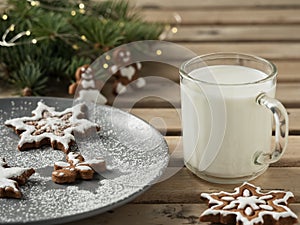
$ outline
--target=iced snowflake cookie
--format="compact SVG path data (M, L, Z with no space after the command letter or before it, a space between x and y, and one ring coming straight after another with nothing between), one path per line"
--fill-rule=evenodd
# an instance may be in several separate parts
M41 102L38 102L37 108L32 111L32 117L24 117L12 119L5 122L5 125L14 129L17 134L20 135L20 140L18 144L18 150L24 150L34 148L38 148L44 145L51 145L52 148L61 150L67 153L69 151L69 147L75 142L74 133L83 134L95 129L98 131L100 129L98 125L84 118L85 114L84 112L85 104L78 104L61 112L57 112L53 107L50 107Z
M0 198L21 198L22 194L19 188L19 185L21 185L25 184L28 179L35 171L34 169L30 168L13 167L9 167L5 160L1 158L0 161Z
M54 170L52 173L52 180L56 183L62 184L65 183L73 183L78 179L89 180L93 179L93 178L95 171L100 172L104 172L106 169L106 165L104 159L100 157L96 159L92 160L85 161L82 155L81 155L77 153L71 152L66 156L67 162L56 162L54 165Z
M208 194L202 192L201 197L208 202L209 208L203 212L203 213L200 217L200 221L205 222L242 225L289 225L297 222L297 217L288 207L289 202L293 201L294 197L291 192L277 191L271 191L267 193L262 193L260 188L248 183L244 183L241 187L235 188L235 192L231 193L223 192Z

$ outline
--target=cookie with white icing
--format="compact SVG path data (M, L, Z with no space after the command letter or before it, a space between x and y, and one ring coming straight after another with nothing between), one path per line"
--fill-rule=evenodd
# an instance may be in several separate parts
M78 179L87 180L89 180L94 179L93 178L95 171L99 172L103 172L106 170L106 166L105 161L102 157L100 157L96 159L85 161L84 157L78 153L70 152L67 156L66 158L67 162L62 162L62 161L54 163L54 170L52 173L52 180L56 183L62 184L67 183L73 183Z
M0 198L21 198L22 194L19 188L19 185L21 185L25 184L29 177L34 173L35 173L35 170L31 168L11 167L6 163L4 159L0 158Z
M75 100L76 99L81 100L88 102L94 102L98 104L106 104L107 102L107 98L103 95L102 95L101 91L104 85L101 80L96 78L91 68L88 64L85 64L77 69L75 74L75 78L76 82L72 83L69 87L69 94L74 95Z
M20 136L20 140L18 144L18 149L22 151L27 149L38 148L44 145L50 145L54 149L58 149L67 153L71 145L75 143L74 134L84 134L94 130L100 130L100 126L84 118L85 116L84 110L85 106L84 104L78 104L61 112L55 111L55 108L48 106L41 102L38 102L37 108L32 111L32 116L11 119L6 121L5 125L14 129L16 133Z
M202 199L207 200L209 208L203 212L200 217L200 221L207 222L227 224L246 225L288 225L297 223L297 215L288 208L288 203L294 200L294 196L291 192L277 191L271 191L267 193L262 193L260 188L248 183L244 183L242 186L235 188L235 192L231 193L222 191L218 193L214 193L210 194L206 193L201 194Z
M139 62L133 62L131 57L131 53L128 49L121 47L119 48L113 52L113 57L115 64L110 69L115 79L113 86L113 92L115 95L124 94L127 90L127 86L131 83L133 84L132 87L139 88L143 88L146 84L146 80L142 77L141 76L139 71L141 70L142 66L143 65Z

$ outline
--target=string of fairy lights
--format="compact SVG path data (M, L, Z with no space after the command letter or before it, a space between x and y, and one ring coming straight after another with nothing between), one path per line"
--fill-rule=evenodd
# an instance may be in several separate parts
M7 38L9 34L10 33L15 31L16 24L11 24L2 35L2 39L0 41L0 46L5 47L10 47L18 45L31 44L37 44L39 40L40 41L48 38L47 36L43 37L33 37L33 38L29 40L23 41L19 40L26 35L27 37L32 35L32 32L29 30L23 31L18 33L8 40ZM66 9L62 8L57 8L51 7L48 5L41 4L39 1L33 0L27 0L31 7L41 7L45 9L60 11L67 11ZM78 9L72 9L70 12L71 16L75 16L78 14L76 13L85 14L86 12L85 7L86 7L84 3L79 3L78 5ZM3 21L5 21L9 20L9 14L7 13L3 13L1 17ZM82 35L81 34L80 39L84 41L87 41L86 35ZM78 47L77 45L72 46L75 50L79 48ZM60 36L63 37L63 35Z
M8 35L16 30L15 28L18 24L11 24L4 32L0 41L0 46L5 47L10 47L18 45L32 44L36 44L41 40L49 38L48 36L36 37L32 37L31 39L21 40L23 36L30 37L33 33L29 30L19 32L9 39L8 40ZM77 4L77 8L69 10L69 9L53 7L43 4L39 1L35 0L26 0L31 7L40 7L45 9L52 10L67 12L72 16L76 16L78 14L86 14L86 5L82 2ZM178 13L174 12L172 18L174 21L174 25L166 25L164 31L159 37L160 40L164 40L169 38L178 32L178 26L181 22L182 19ZM9 14L4 12L0 18L4 21L9 21ZM86 43L88 41L85 35L83 34L76 38L79 38ZM78 50L80 46L73 44L72 46L74 50ZM162 50L157 50L156 53L158 56L162 54ZM71 35L69 34L57 34L61 39L65 35ZM119 26L124 26L124 22L120 22ZM102 66L105 68L107 65Z

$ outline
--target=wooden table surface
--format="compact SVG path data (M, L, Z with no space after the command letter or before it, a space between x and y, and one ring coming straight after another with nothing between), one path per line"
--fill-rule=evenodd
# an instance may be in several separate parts
M265 173L250 183L263 187L263 191L274 189L292 191L296 198L296 202L291 204L292 210L300 217L300 80L300 0L254 0L250 1L234 0L136 0L136 5L141 7L143 17L150 21L167 22L174 22L174 13L180 14L182 21L175 35L167 39L190 49L199 54L226 51L240 52L254 54L269 59L277 65L279 72L277 91L277 97L288 109L290 120L290 133L288 149L280 161L271 165ZM68 224L79 225L83 224L90 225L98 224L113 225L121 224L140 225L167 225L198 224L199 216L207 206L200 199L200 193L205 192L213 192L222 190L231 191L237 185L224 185L209 183L198 178L189 172L186 168L182 168L179 172L166 181L156 184L132 202L108 212L86 219ZM179 93L177 89L174 93L174 104L177 109L156 98L149 98L141 100L131 112L147 121L151 121L165 136L171 152L176 148L179 142L181 133L180 115L178 113L180 105ZM179 81L177 69L149 63L145 65L144 70L145 75L161 75L175 82ZM165 123L156 122L154 118L161 118ZM157 88L163 88L157 84Z
M185 1L179 0L136 0L136 4L141 7L144 18L150 21L174 22L174 13L180 15L182 20L177 33L168 39L192 50L198 54L225 51L244 52L267 58L276 64L279 70L277 97L288 109L290 120L290 133L288 149L280 161L271 165L265 173L250 183L263 187L263 191L274 189L292 191L296 198L296 203L291 204L292 209L300 217L300 81L300 0L255 0L251 1L237 0L189 0ZM200 199L200 192L213 192L222 190L231 191L237 185L224 185L208 183L191 174L186 168L182 168L178 173L166 181L156 184L146 192L132 202L121 207L100 215L71 224L98 224L115 225L119 224L160 225L199 224L199 216L207 206ZM130 111L145 120L153 122L153 118L163 118L164 124L154 123L154 125L163 132L172 152L179 142L181 131L180 117L176 109L168 106L161 99L147 98L136 104L137 108ZM145 68L145 75L161 74L171 80L178 82L178 73L176 68L168 68L158 65L154 66L150 64ZM179 93L172 93L176 96L174 99L176 107L180 107Z

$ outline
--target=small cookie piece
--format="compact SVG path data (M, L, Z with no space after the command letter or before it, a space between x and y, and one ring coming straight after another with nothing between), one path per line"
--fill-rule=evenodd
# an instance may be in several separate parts
M248 183L244 183L242 186L235 188L235 193L222 192L209 194L205 193L201 193L201 197L208 202L209 209L205 210L200 217L200 221L207 222L227 224L246 225L289 225L297 223L297 216L288 207L288 203L294 200L294 196L291 192L277 191L271 191L267 193L262 193L260 188Z
M67 162L56 162L54 165L54 170L52 173L52 180L56 183L60 184L67 183L73 183L78 179L89 180L93 179L93 176L96 171L99 172L103 172L107 169L106 168L105 162L103 158L99 158L87 161L84 160L83 156L77 153L71 152L66 157Z
M37 108L32 111L32 117L24 117L12 119L5 122L5 125L14 129L17 134L20 135L20 140L18 144L18 148L20 151L33 148L38 148L44 145L51 145L52 148L61 150L66 153L69 151L69 147L75 142L74 133L83 134L87 133L93 129L99 130L100 128L98 125L84 118L84 104L78 104L61 112L56 112L54 108L48 106L41 102L38 102Z
M35 173L35 170L31 168L11 167L8 166L5 160L6 159L0 159L0 198L21 198L22 194L19 188L19 185L21 185L25 184L28 179L31 175Z

